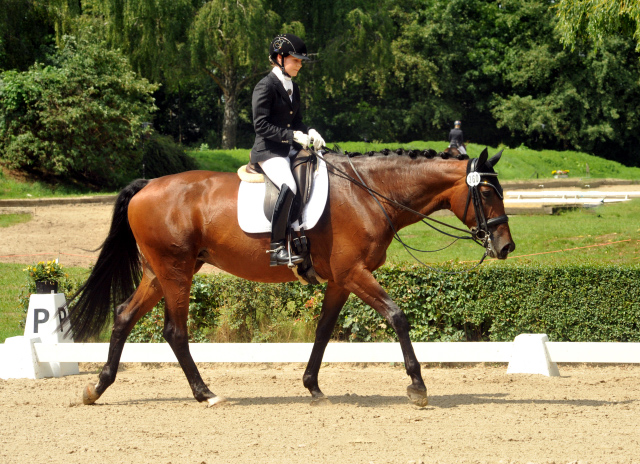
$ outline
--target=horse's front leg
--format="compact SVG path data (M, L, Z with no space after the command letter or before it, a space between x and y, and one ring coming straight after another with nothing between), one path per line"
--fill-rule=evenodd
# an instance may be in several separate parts
M409 335L410 327L406 316L402 311L392 300L368 270L360 269L351 273L352 278L346 282L345 287L355 294L384 317L393 328L398 336L403 354L406 371L413 383L406 388L410 401L419 406L426 406L428 402L427 395L427 390L422 377L420 365L413 349Z
M303 384L310 392L312 396L312 404L321 401L326 398L318 386L318 375L324 353L327 345L330 339L339 314L348 297L350 292L338 286L331 281L327 286L322 307L320 318L318 322L315 340L311 355L303 377Z

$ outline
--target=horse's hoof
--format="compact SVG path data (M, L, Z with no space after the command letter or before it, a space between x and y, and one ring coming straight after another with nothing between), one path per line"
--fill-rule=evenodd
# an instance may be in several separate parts
M89 382L85 387L83 391L83 404L87 405L91 405L95 403L99 399L100 395L96 391L96 385Z
M206 399L208 404L207 407L212 407L220 405L227 402L226 398L225 398L221 396L215 396L211 398Z
M415 405L420 407L424 407L428 405L428 400L426 388L423 390L418 388L413 385L407 386L407 394L411 402Z
M323 406L327 406L332 404L328 397L324 396L317 396L312 398L310 404L312 406L316 407Z

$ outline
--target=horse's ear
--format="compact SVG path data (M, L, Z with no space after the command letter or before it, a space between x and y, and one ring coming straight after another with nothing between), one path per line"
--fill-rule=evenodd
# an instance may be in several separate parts
M492 167L496 165L500 159L502 154L503 150L500 150L499 152L490 159L489 158L488 162Z
M476 164L477 167L479 167L483 166L486 162L488 158L488 151L486 147L485 148L481 153Z

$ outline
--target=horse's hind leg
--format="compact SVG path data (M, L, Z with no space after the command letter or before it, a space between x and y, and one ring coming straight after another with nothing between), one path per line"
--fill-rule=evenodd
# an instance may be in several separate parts
M311 392L314 401L319 401L325 398L325 396L320 389L318 383L318 375L324 353L331 336L339 314L349 295L349 291L347 291L333 283L329 283L326 289L320 317L317 327L315 340L311 355L303 377L303 384Z
M137 321L154 307L162 297L162 292L157 280L151 271L145 267L142 279L136 290L126 301L116 308L113 328L110 341L107 361L102 370L97 384L88 383L83 392L83 404L93 404L115 380L124 345L129 334Z
M223 397L217 396L206 386L190 353L188 341L188 330L187 325L190 289L192 282L192 275L187 280L186 276L169 280L162 281L166 305L163 335L171 347L190 385L195 399L201 402L206 401L212 406L225 401Z

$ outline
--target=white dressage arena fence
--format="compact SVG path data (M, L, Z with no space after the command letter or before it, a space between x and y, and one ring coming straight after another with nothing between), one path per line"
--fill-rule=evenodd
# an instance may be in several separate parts
M550 342L546 334L520 334L511 342L414 342L413 346L420 363L508 363L507 374L523 373L560 376L557 363L640 363L640 343L570 342ZM64 305L64 294L32 295L24 336L8 338L0 348L0 378L42 378L78 374L78 362L107 362L109 343L76 343L63 338L59 322L55 318L56 308ZM191 343L190 349L195 362L252 363L307 363L311 353L313 343ZM327 345L323 362L340 363L402 363L403 357L399 343L334 343ZM167 343L126 343L120 362L134 363L141 362L178 362Z

